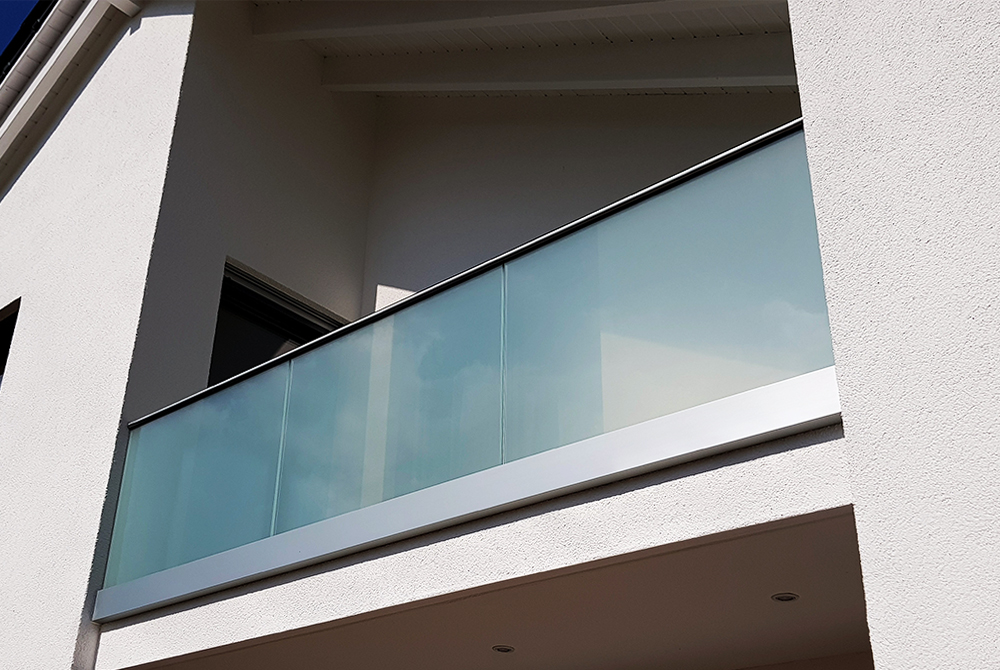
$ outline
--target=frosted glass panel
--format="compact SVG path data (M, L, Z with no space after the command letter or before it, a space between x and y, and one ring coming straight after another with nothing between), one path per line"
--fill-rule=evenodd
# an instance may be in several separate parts
M277 533L356 509L361 506L366 434L368 427L368 396L371 370L373 331L368 327L293 359L287 422L276 519Z
M369 413L377 424L385 427L385 472L382 499L391 498L501 463L501 272L500 268L399 312L375 325L375 343L391 343L391 355L375 356L389 375L388 393L380 397L372 390ZM379 444L372 442L368 447L377 452Z
M280 532L356 509L499 464L501 455L501 270L496 270L388 317L295 359L293 366L276 528Z
M832 365L831 348L812 199L802 135L797 133L507 264L505 460L511 460Z
M288 367L284 364L212 395L131 431L122 490L114 531L107 581L108 585L120 583L257 540L269 535L272 516Z

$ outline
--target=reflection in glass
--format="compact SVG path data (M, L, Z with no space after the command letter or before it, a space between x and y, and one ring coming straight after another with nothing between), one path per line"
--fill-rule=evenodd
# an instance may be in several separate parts
M388 364L390 380L385 408L385 471L383 500L501 464L501 269L497 269L399 312L375 325L375 338L392 342L391 354L379 357L383 365Z
M361 504L362 475L364 464L368 401L372 352L372 329L364 329L342 337L330 346L324 346L293 359L275 531L280 532L360 508Z
M388 317L294 360L275 531L281 532L500 464L500 367L501 271L496 270Z
M738 159L514 261L507 265L505 461L515 459L832 365L832 357L812 199L801 132Z
M131 431L119 507L116 517L107 580L109 585L123 582L267 537L270 533L288 370L285 363Z

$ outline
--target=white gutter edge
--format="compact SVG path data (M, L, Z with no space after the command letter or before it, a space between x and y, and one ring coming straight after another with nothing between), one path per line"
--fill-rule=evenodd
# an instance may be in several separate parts
M26 87L34 77L40 67L48 58L53 49L59 42L66 31L85 4L85 0L57 0L45 18L0 81L0 92L12 91L14 94L10 101L2 104L0 111L0 123L4 120L11 109L17 102ZM47 46L40 41L40 35L49 29L54 29L57 35L52 43ZM55 28L55 23L64 17L69 17L69 22L63 22L63 27L59 29ZM17 86L13 81L19 74L25 78L22 86Z
M125 14L130 18L136 16L141 11L141 7L131 0L109 0L111 5L112 5Z
M90 0L72 24L62 35L57 45L52 49L43 65L39 68L30 82L11 106L0 127L0 157L4 156L14 143L16 139L26 128L31 118L52 89L77 56L85 43L109 7L113 7L131 17L139 13L140 7L130 0Z

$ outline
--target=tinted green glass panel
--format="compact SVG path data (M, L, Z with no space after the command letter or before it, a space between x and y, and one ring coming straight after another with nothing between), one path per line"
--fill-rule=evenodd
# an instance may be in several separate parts
M500 361L501 271L497 270L406 309L295 359L293 363L276 532L291 529L468 474L500 463L501 385Z
M371 391L369 417L385 429L385 473L381 498L392 498L501 463L501 269L497 269L399 312L375 325L375 345L391 341L391 354L377 348L372 359L389 368L388 393L381 396ZM379 444L371 441L368 446L378 453Z
M506 305L506 423L505 460L519 458L818 369L833 365L814 214L802 133L787 137L508 264Z
M205 398L132 431L130 439L107 576L107 585L117 584L261 539L270 533L288 370L287 363Z
M454 286L132 431L105 584L111 586L517 459L822 368L833 364L803 134L795 133L479 276Z
M365 328L305 354L293 360L287 423L276 518L276 532L284 531L359 508L361 504L362 480L364 471L369 389L371 372L373 328Z

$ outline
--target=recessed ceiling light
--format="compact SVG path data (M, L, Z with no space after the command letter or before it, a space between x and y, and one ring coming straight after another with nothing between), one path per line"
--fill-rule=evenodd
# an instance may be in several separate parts
M499 653L505 653L503 654L511 653L515 651L514 647L507 645L496 645L491 648L495 651Z
M799 599L799 595L791 592L782 592L780 593L776 593L771 596L771 599L778 602L791 602Z

